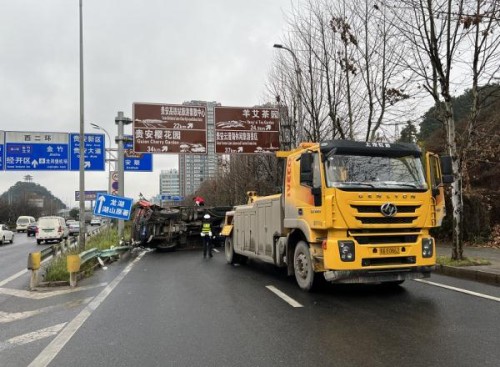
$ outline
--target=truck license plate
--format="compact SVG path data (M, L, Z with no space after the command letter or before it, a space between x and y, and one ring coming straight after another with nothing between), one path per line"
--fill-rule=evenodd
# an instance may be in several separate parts
M400 249L397 247L390 247L388 248L381 248L380 250L380 254L383 255L399 255L400 253Z

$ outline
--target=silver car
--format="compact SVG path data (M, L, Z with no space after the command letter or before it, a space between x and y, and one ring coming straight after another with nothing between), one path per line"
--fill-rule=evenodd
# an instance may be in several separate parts
M14 232L9 229L7 225L3 224L0 224L0 244L3 244L7 242L12 243L14 242Z

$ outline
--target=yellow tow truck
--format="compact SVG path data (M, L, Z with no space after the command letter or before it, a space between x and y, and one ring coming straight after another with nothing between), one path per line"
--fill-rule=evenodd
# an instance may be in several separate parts
M319 143L303 143L295 150L276 152L278 157L285 159L285 170L282 194L259 197L250 191L247 205L236 206L226 214L222 233L225 237L225 255L228 263L241 262L249 257L287 268L288 275L294 275L300 288L307 291L312 289L318 276L335 283L374 283L401 284L404 280L429 277L436 263L435 241L429 233L430 229L441 225L445 213L444 190L443 183L452 182L452 175L442 174L440 157L431 153L423 153L417 145L401 143L366 143L343 140L332 140ZM443 167L449 168L449 160L443 160Z

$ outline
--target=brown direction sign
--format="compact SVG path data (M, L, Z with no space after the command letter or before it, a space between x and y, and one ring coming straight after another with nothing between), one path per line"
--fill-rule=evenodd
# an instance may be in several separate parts
M216 153L227 154L240 153L270 153L279 150L279 113L278 109L269 108L215 107L215 131Z
M134 103L133 108L133 114L134 118L133 127L134 152L141 153L176 153L207 154L206 114L206 107L202 106L177 105L169 104L156 104Z

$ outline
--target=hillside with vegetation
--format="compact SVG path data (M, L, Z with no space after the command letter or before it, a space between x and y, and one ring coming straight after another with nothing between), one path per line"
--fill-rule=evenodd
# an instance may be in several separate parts
M23 182L19 181L0 196L0 222L13 224L20 215L28 215L37 218L44 215L51 215L55 214L60 210L67 207L60 199L56 197L48 190L44 187L34 182Z

